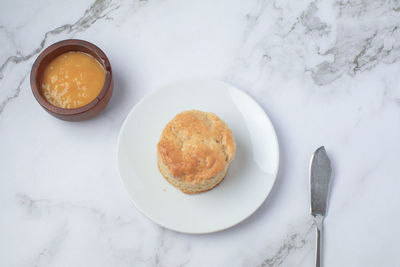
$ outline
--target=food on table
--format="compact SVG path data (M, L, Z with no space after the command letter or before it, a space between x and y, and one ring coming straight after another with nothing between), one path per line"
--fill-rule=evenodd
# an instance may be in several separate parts
M157 146L158 158L158 167L163 176L173 185L185 193L191 194L198 193L210 190L215 187L224 179L230 163L234 158L236 146L232 132L225 123L213 113L194 110L182 112L175 116L165 127L163 131L159 142Z
M104 85L105 79L105 71L100 63L92 56L83 52L71 51L62 54L55 58L46 66L41 82L42 95L53 105L58 107L70 109L81 107L96 99Z

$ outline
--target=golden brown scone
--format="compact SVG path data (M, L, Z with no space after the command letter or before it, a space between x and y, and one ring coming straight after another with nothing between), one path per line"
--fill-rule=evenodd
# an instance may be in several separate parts
M227 125L214 114L195 110L191 110L182 112L175 116L166 126L163 131L159 142L157 146L158 158L158 167L163 176L172 184L184 192L189 194L198 193L210 190L219 184L223 179L227 171L229 163L233 160L236 147L233 135Z

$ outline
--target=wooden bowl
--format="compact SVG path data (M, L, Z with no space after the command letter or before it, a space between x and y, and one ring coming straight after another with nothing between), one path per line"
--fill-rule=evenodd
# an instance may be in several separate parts
M40 105L48 112L59 119L71 121L77 121L89 119L102 111L108 103L112 95L113 89L113 82L112 69L109 60L103 51L95 45L86 41L74 39L68 39L53 44L45 49L38 57L34 63L31 72L30 81L33 94ZM79 108L69 109L61 108L53 105L46 100L42 93L41 84L42 79L45 68L54 58L68 51L80 51L91 55L102 65L106 73L104 85L99 94L93 101Z

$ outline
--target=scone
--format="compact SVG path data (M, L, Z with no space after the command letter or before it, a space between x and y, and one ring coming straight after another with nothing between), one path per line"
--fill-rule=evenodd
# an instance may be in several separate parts
M166 126L163 131L159 142L157 146L158 158L158 168L167 181L185 193L192 194L207 191L217 186L224 178L230 163L234 158L236 146L232 132L224 122L212 113L193 110L182 112L175 116Z

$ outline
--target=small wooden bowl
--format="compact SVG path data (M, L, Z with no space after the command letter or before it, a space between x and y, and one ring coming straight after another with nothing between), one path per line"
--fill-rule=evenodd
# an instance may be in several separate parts
M103 51L92 43L86 41L74 39L68 39L53 44L45 49L38 57L34 63L31 72L30 80L32 91L36 99L45 110L54 116L62 120L75 121L86 120L96 115L102 111L108 103L112 95L113 89L113 78L111 65L107 57ZM41 86L42 77L46 66L56 57L68 51L80 51L91 55L102 65L106 73L104 85L99 94L95 99L86 105L78 108L68 109L57 107L48 102L42 93Z

